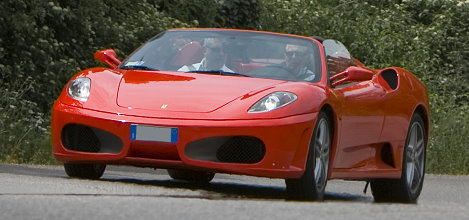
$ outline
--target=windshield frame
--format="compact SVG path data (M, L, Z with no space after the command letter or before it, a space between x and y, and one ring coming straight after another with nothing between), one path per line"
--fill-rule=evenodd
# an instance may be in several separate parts
M297 42L303 45L307 45L311 55L308 52L308 56L311 56L311 64L315 75L314 80L306 80L281 77L274 77L273 75L265 74L256 74L250 75L249 73L233 71L236 74L227 74L232 75L241 76L245 75L258 78L269 78L290 81L300 81L319 82L322 76L322 66L320 49L320 45L312 38L301 36L269 32L245 30L225 29L187 29L173 29L160 33L146 42L132 53L119 65L118 69L134 69L128 66L135 66L135 69L156 71L173 72L178 72L177 69L156 68L152 66L143 66L140 68L133 59L140 53L147 55L144 50L149 49L149 45L157 43L160 39L179 36L201 36L203 35L208 36L213 35L214 37L223 36L227 39L248 38L259 41L263 40L267 42L274 41ZM193 70L186 70L188 71L178 71L180 72L198 72ZM237 43L234 40L228 43ZM238 50L238 47L233 49ZM212 69L207 72L213 71ZM219 71L218 69L213 72ZM130 62L133 65L129 65ZM228 72L225 69L224 72Z

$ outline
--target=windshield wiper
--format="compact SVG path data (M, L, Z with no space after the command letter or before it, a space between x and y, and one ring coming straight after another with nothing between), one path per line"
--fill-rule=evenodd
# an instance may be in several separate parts
M186 71L189 73L202 73L213 74L224 75L241 76L250 77L250 76L238 73L232 72L227 72L220 70L211 70L207 71L201 70L196 70L192 71Z
M123 69L129 69L144 70L152 70L157 71L159 70L151 67L140 65L127 65L120 68Z

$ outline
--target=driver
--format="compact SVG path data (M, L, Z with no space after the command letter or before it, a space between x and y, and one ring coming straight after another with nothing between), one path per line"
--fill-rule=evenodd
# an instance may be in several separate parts
M183 72L192 71L217 71L230 72L234 72L225 65L226 59L226 54L224 50L222 41L217 38L206 38L203 45L205 49L203 58L201 62L183 66L177 70L180 71L185 71Z
M285 57L284 68L294 75L298 80L311 81L315 79L315 73L308 69L308 65L311 60L311 53L308 52L308 48L305 46L296 45L292 44L287 44L285 48Z

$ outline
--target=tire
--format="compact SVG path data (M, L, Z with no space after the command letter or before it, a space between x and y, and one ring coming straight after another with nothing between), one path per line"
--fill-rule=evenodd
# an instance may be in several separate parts
M306 168L302 177L298 179L285 179L287 196L293 199L308 200L320 201L324 200L325 189L327 184L327 177L329 166L330 151L332 139L330 121L328 115L324 112L320 112L316 123L310 143L308 155L306 163Z
M416 203L421 192L424 180L425 170L426 148L426 139L427 141L425 125L422 117L418 114L414 114L411 120L406 139L403 156L402 165L402 171L401 178L396 180L388 179L382 179L371 181L370 185L375 202L388 202L411 203Z
M105 164L77 164L65 163L64 166L66 172L68 176L77 178L88 179L99 179L103 174L105 170L106 166Z
M199 171L179 170L168 169L167 171L170 177L175 180L179 180L200 184L207 184L214 178L215 174L215 173Z

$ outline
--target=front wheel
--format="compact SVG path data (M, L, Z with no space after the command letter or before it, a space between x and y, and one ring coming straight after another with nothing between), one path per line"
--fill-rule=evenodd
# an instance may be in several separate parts
M68 176L73 177L87 179L99 179L103 174L105 170L106 166L105 164L80 164L64 163L64 168Z
M297 179L285 179L286 185L287 195L292 198L297 199L315 200L322 201L324 198L325 191L329 166L329 162L331 142L331 131L329 118L326 113L320 111L310 143L305 172L301 178Z
M426 131L424 122L422 118L419 114L414 114L411 120L407 136L403 155L402 166L402 172L401 179L395 180L390 179L386 180L377 180L371 181L371 188L373 196L376 202L391 202L416 203L417 200L421 192L424 180L425 170L426 146Z

